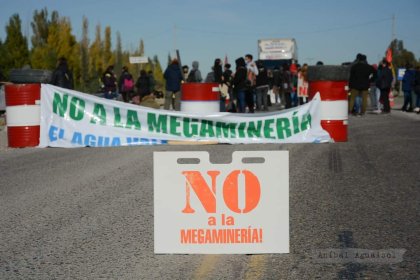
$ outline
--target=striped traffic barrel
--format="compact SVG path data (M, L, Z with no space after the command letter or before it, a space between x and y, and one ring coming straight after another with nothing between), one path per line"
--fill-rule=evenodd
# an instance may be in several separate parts
M203 113L207 113L220 112L220 94L219 85L216 83L183 83L181 87L181 111L186 112Z
M7 121L8 146L13 148L32 147L39 145L40 133L40 100L41 84L9 84L5 86L6 111Z
M309 99L311 100L318 91L320 94L321 100L321 104L320 108L321 112L321 125L330 135L333 140L337 142L344 142L348 140L348 90L349 66L308 66L308 79L309 85L308 89Z

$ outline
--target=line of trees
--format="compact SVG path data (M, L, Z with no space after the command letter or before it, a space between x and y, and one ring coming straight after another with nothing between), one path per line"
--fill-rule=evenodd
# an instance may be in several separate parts
M417 61L415 56L414 53L405 49L404 44L402 40L395 39L390 43L389 48L391 48L393 56L393 65L397 67L398 68L402 68L406 67L407 63L413 66L419 65L420 67L420 57L418 61Z
M88 34L89 28L88 18L84 17L82 27L82 35L79 41L73 33L70 19L66 17L61 17L57 11L53 11L50 16L46 7L39 11L35 9L31 25L32 30L31 43L31 50L28 46L28 39L22 34L19 14L12 15L6 27L6 38L4 42L0 39L0 70L7 79L10 69L21 68L27 65L34 69L46 69L53 70L59 57L65 57L68 61L69 66L72 70L75 82L75 88L80 91L93 93L99 91L101 83L100 78L102 74L109 65L114 65L115 74L120 74L123 66L127 66L134 77L138 77L140 70L152 71L157 83L157 88L162 88L164 84L162 69L158 57L148 58L148 64L129 64L129 56L144 56L144 43L141 39L139 45L133 53L122 49L121 36L117 31L115 50L112 48L111 27L106 25L103 34L100 24L95 27L95 38L91 41Z

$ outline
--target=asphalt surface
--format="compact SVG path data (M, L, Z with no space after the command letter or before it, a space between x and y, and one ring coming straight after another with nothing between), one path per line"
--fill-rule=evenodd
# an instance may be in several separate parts
M419 279L420 271L420 216L420 115L394 111L389 115L368 114L363 117L349 117L349 141L344 143L319 144L168 146L150 146L121 148L41 149L0 149L0 279ZM153 151L209 151L212 161L229 163L231 152L239 150L288 150L290 157L290 254L240 255L155 255L153 251ZM406 249L402 262L380 264L373 261L346 263L320 262L319 250L355 248L372 250L387 249Z

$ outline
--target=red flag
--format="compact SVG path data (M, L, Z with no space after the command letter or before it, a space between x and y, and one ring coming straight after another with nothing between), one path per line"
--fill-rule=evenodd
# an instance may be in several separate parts
M391 63L392 61L392 52L391 48L388 48L386 54L386 59L388 63Z

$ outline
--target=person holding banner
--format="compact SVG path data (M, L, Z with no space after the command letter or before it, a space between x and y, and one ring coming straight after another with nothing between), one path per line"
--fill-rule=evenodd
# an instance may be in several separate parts
M164 78L166 81L166 89L164 105L164 110L169 110L171 103L175 111L180 111L181 90L181 82L183 81L183 77L180 69L178 59L173 59L171 63L167 68L164 73Z

